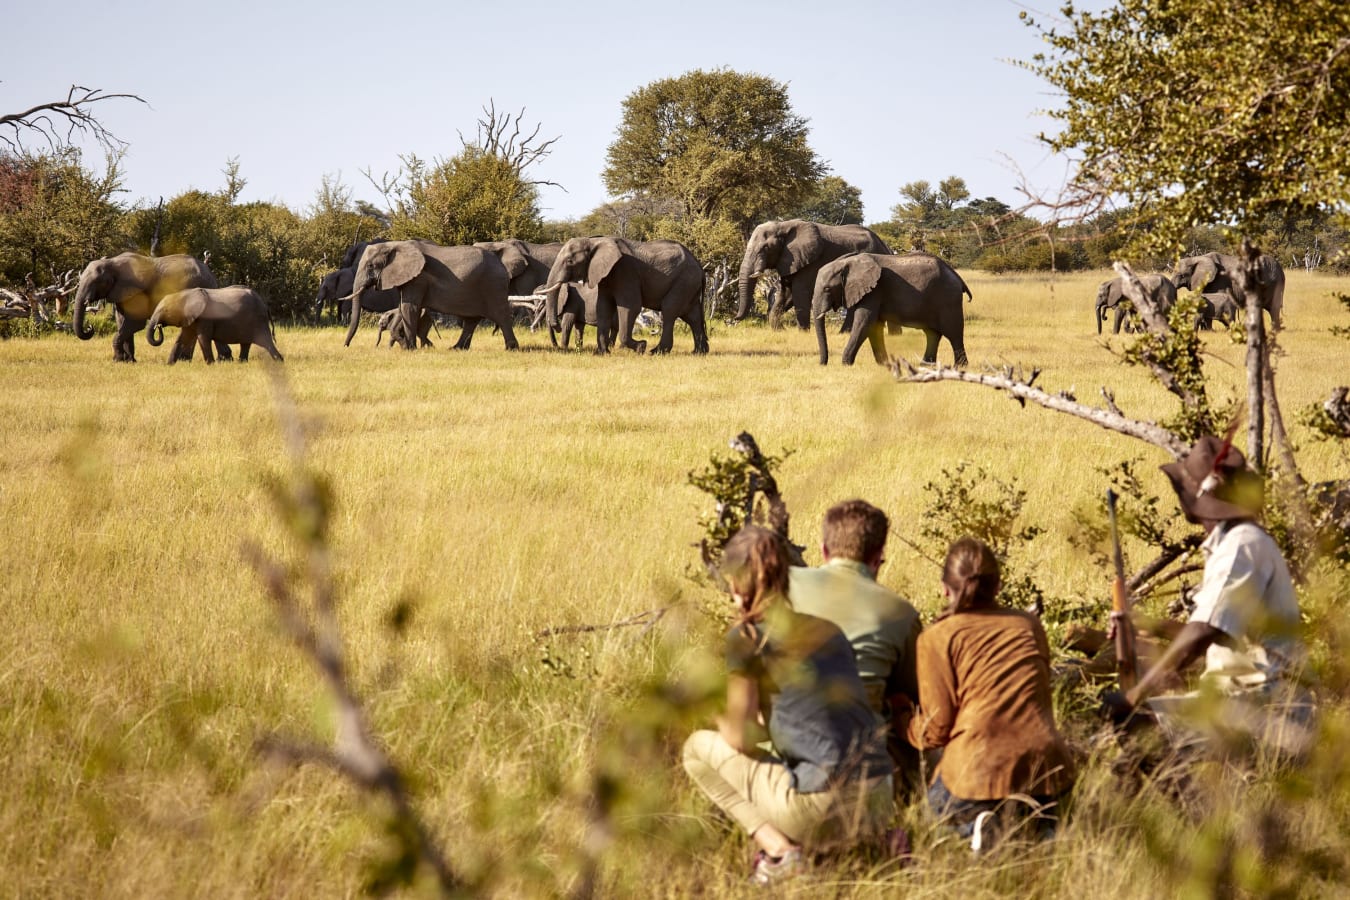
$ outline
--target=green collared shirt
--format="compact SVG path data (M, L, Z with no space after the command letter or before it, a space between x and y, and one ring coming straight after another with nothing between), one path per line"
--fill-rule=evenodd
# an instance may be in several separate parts
M917 704L918 690L915 668L915 645L922 626L915 608L891 590L879 584L864 563L848 559L834 558L818 568L793 568L790 573L789 600L795 610L833 622L842 630L853 648L857 664L873 710L884 718L889 716L885 698L903 693Z

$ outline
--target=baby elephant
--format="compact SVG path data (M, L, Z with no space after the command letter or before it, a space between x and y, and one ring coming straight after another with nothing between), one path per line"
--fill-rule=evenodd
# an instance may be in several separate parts
M251 344L257 344L267 350L275 361L283 360L273 341L270 319L266 303L253 289L238 284L222 288L192 288L167 295L157 305L147 324L147 341L156 347L163 343L163 325L178 326L181 332L169 355L168 364L181 360L191 360L194 342L200 344L206 364L213 364L212 342L240 345L240 361L247 361Z

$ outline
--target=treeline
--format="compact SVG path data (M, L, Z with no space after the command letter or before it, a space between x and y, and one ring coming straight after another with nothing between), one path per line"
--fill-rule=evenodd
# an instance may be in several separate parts
M206 258L221 284L248 283L266 296L277 319L305 318L319 282L354 241L380 237L425 239L448 245L509 238L543 241L606 233L640 240L671 238L686 243L705 264L738 263L754 225L773 218L803 218L835 224L865 223L860 191L836 173L809 147L807 122L792 111L785 85L767 77L724 70L690 72L644 86L626 98L620 127L604 161L603 180L614 199L576 220L544 221L539 209L539 185L533 171L557 138L544 139L516 115L485 107L475 135L452 156L428 160L406 155L397 174L372 181L383 196L383 209L353 200L353 188L325 175L310 205L299 211L271 202L239 202L246 179L238 159L226 161L218 190L190 190L149 205L125 203L121 154L110 152L100 173L88 166L78 150L65 146L43 153L0 148L0 284L47 283L95 258L130 250L159 254L183 252ZM957 266L998 272L1105 267L1132 236L1130 210L1114 210L1070 226L1048 225L994 197L972 198L962 177L950 176L934 187L927 180L905 183L888 220L869 223L895 250L927 249ZM1337 262L1350 236L1316 207L1301 217L1271 217L1264 234L1250 235L1289 268ZM1232 244L1218 228L1198 227L1189 235L1189 252L1227 248ZM1159 269L1171 260L1134 260Z

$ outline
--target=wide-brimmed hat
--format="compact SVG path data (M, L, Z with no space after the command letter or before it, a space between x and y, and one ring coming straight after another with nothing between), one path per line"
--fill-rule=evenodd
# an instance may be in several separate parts
M1254 518L1260 514L1264 501L1262 478L1248 468L1244 455L1237 448L1214 436L1204 436L1198 440L1182 460L1160 467L1169 479L1187 519L1193 522L1204 520L1219 521Z

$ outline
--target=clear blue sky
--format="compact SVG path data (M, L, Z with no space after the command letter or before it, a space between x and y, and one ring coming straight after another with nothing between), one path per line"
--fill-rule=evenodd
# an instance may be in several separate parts
M886 219L903 183L961 175L974 195L1020 205L1018 166L1038 188L1057 187L1064 177L1064 161L1049 157L1034 135L1054 124L1040 112L1056 102L1045 84L1010 61L1029 58L1041 46L1035 32L1018 21L1022 6L1009 0L855 0L851 3L703 0L572 3L405 0L389 3L237 0L206 4L135 0L70 0L61 4L23 2L4 16L9 39L0 63L0 107L9 112L64 95L71 83L141 95L149 106L113 100L100 107L99 116L130 147L123 163L128 202L150 202L190 189L219 190L227 158L239 157L245 200L274 200L301 211L311 204L324 174L340 177L360 199L381 200L360 171L395 172L400 153L430 158L455 154L488 103L542 125L541 136L560 138L531 174L564 186L540 190L545 218L577 218L608 199L600 175L627 95L651 81L695 69L724 67L767 75L788 85L792 106L810 122L810 143L837 174L862 190L867 222ZM1053 17L1054 4L1035 14L1041 21ZM96 152L85 161L102 168Z

